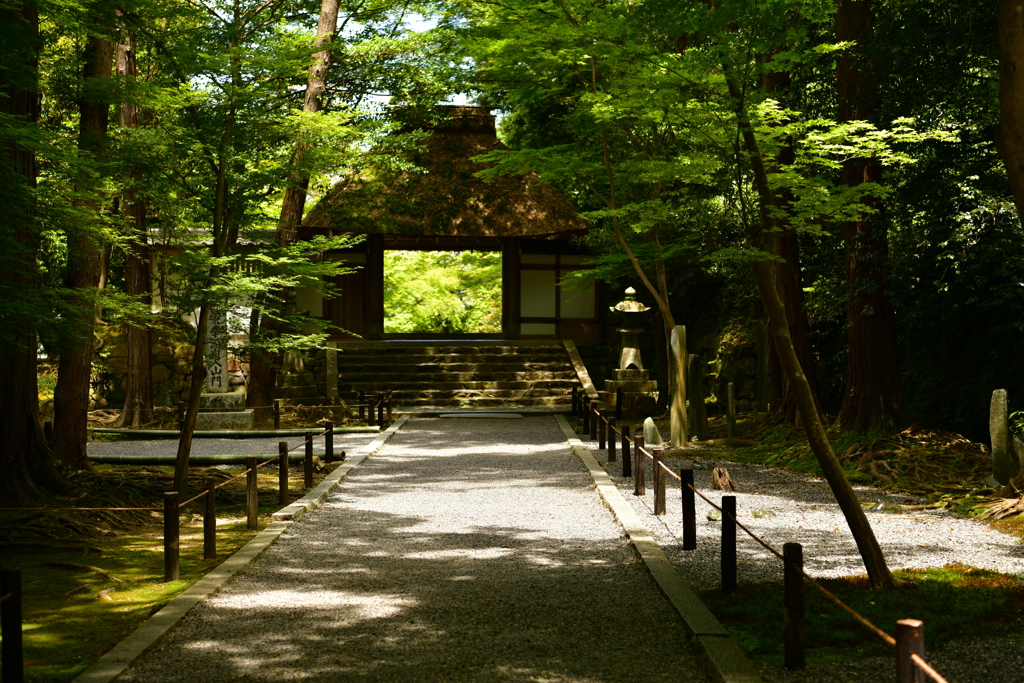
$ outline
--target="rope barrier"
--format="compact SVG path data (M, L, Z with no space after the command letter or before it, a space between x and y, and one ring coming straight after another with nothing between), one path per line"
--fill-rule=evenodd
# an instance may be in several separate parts
M0 603L2 603L13 596L15 594L12 592L0 597Z
M890 645L895 646L896 642L895 638L873 624L834 595L801 568L799 568L800 573L809 583L829 600L852 617L871 632ZM729 514L730 519L751 538L780 560L785 561L783 555L752 532L733 515ZM927 674L939 683L949 683L939 674L922 658L916 654L911 654L912 661ZM726 514L721 507L710 500L694 487L687 485L694 493L718 511ZM642 453L654 461L654 456L644 448L637 448L635 438L626 438L632 444L636 451ZM655 461L662 469L681 482L681 477L677 475L663 463ZM598 412L597 415L607 423L610 429L621 436L622 432L609 422L607 418Z
M910 658L917 666L939 683L948 683L948 681L937 672L919 655L915 653L911 653Z
M74 508L0 508L0 511L35 512L58 511L65 511L69 512L86 511L162 511L163 507L132 507L110 508L80 508L76 507Z

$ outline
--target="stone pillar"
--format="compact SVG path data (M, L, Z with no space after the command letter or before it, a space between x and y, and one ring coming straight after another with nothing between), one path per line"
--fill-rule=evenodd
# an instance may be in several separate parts
M1006 389L998 389L993 392L990 405L990 433L993 468L993 476L985 481L995 488L1008 484L1021 470L1021 455L1024 455L1024 444L1011 437L1009 427L1008 404L1008 395Z
M206 393L225 393L230 391L227 351L227 331L226 312L222 310L211 309L208 321L207 339L204 360L207 372L206 385Z
M337 357L338 351L337 346L337 342L327 342L326 357L326 392L327 398L332 401L338 398L338 372Z
M684 447L688 441L686 411L686 370L687 364L686 333L685 326L675 326L671 332L671 370L673 374L671 403L670 408L670 444L674 447Z

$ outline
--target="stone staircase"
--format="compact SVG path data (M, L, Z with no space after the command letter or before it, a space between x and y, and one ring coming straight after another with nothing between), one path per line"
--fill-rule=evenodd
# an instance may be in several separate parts
M571 403L571 389L578 381L567 352L562 344L556 341L474 341L465 343L396 341L341 343L337 354L339 396L352 403L360 390L372 393L391 389L395 408L401 409L438 408L491 408L565 405Z

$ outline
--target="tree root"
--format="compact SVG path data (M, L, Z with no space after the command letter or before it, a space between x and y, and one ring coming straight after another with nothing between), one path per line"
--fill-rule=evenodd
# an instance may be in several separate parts
M127 586L127 582L111 574L107 571L101 568L93 566L69 562L52 562L47 565L49 566L88 570L98 574L112 581L118 586L123 588Z

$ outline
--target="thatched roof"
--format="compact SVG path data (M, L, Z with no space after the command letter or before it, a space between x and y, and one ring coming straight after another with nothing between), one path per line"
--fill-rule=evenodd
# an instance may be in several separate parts
M562 195L533 174L518 176L497 176L486 182L473 175L488 166L470 161L474 156L506 148L496 137L494 119L487 107L452 106L441 108L444 114L450 114L449 122L429 127L433 131L418 150L409 153L409 159L427 173L376 174L341 180L304 218L303 227L341 232L437 236L534 237L590 229L591 223L579 217L575 207Z

